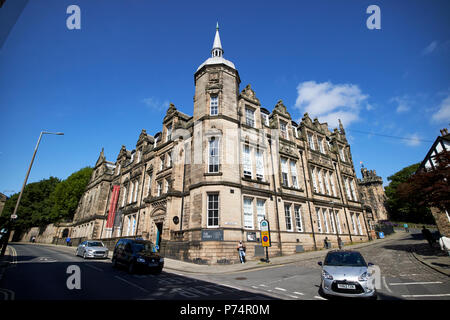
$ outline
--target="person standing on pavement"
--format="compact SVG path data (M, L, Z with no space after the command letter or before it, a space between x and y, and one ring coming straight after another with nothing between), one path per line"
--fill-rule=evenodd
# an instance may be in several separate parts
M239 256L241 263L245 263L245 254L246 248L244 244L240 241L237 247L237 248L239 255Z
M422 232L422 233L425 238L428 242L431 248L433 246L433 242L434 242L433 236L429 229L428 229L424 226L423 225Z
M337 239L338 243L339 250L342 250L343 245L342 240L338 235L338 241Z
M408 224L405 223L404 226L406 232L409 232L409 229Z
M72 238L68 237L67 236L66 241L67 246L71 245L70 244L71 239Z
M324 248L327 249L328 249L329 245L328 244L328 239L329 238L325 237L324 242Z

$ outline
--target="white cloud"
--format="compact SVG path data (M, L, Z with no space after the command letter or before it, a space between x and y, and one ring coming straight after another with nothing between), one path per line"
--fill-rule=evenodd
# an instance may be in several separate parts
M406 140L406 144L409 146L417 146L421 143L419 135L416 133L409 135L409 140Z
M158 99L153 97L149 97L149 98L142 99L142 102L150 108L155 110L162 111L166 110L169 106L169 101L165 100L167 101L162 102Z
M318 83L314 81L307 81L297 85L297 90L298 96L296 100L295 106L308 114L313 118L317 117L320 122L327 122L329 126L336 127L339 119L343 122L344 126L349 126L351 123L359 120L359 112L364 107L369 110L373 107L366 102L368 95L362 93L358 86L353 84L335 84L328 82Z
M411 98L407 95L406 95L399 97L394 97L390 99L390 102L393 103L397 103L396 113L401 113L409 111L411 108L411 103L412 105Z
M448 94L446 98L441 102L439 106L439 110L433 114L432 119L433 122L450 122L450 94Z
M438 42L436 41L432 41L427 47L422 50L422 55L426 55L430 54L434 51L435 51L438 45Z

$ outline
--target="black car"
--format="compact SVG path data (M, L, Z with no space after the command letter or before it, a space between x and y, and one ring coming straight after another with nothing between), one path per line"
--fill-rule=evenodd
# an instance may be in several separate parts
M153 271L158 274L162 271L164 264L164 258L160 256L155 245L151 241L131 239L120 239L115 246L112 258L112 266L122 265L127 267L129 273L134 273L138 271Z

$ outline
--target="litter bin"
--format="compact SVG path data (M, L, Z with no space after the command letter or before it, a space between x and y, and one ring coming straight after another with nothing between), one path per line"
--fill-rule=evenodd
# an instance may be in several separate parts
M378 232L378 237L379 239L383 239L385 237L383 232Z

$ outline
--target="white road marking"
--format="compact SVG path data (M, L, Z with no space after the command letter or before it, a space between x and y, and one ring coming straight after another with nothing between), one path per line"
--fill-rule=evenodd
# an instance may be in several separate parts
M243 289L236 287L226 284L218 284L220 285L231 288L236 290L243 291Z
M328 300L324 298L319 296L314 296L314 298L324 300Z
M286 295L288 296L295 299L299 299L298 298L297 296L290 295Z
M390 283L389 285L393 286L400 285L417 285L434 284L442 284L442 282L438 281L434 282L417 282L401 283Z
M274 289L282 291L286 291L287 290L282 288L276 287Z
M116 276L114 277L122 281L139 289L147 293L149 293L149 291L144 288L141 287L129 281L118 276Z
M383 277L383 283L385 287L389 292L390 293L392 294L392 292L388 285L387 285L385 277Z
M305 295L302 293L294 291L293 293L299 295Z
M402 295L402 297L408 298L425 297L439 297L450 296L450 294L425 294L421 295Z

